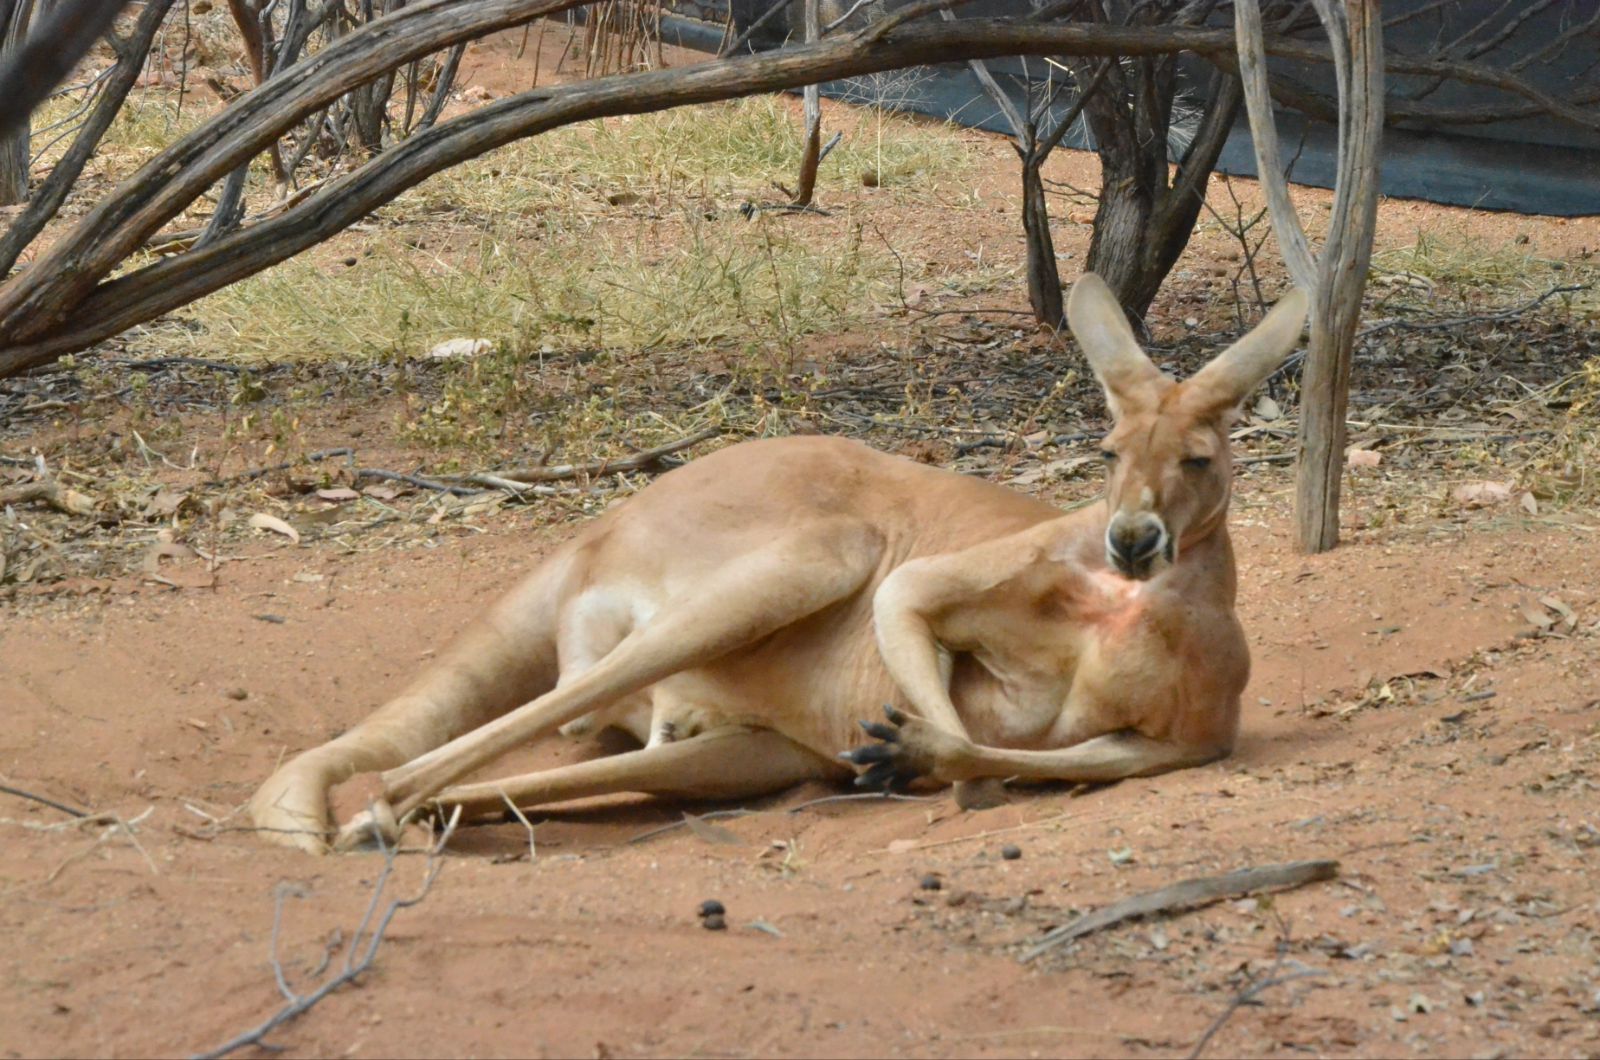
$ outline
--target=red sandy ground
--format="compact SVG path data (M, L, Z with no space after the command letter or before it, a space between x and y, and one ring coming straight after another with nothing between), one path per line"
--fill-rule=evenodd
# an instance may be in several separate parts
M784 808L829 792L805 789L720 824L745 842L713 844L683 828L633 844L628 839L677 817L676 809L640 799L540 817L534 861L521 824L472 829L459 838L430 897L398 915L372 972L272 1039L295 1055L1169 1055L1186 1051L1250 975L1307 968L1323 973L1267 990L1219 1031L1211 1053L1585 1055L1596 1050L1596 899L1587 874L1596 851L1593 544L1570 534L1471 524L1304 558L1290 552L1278 485L1241 483L1242 609L1257 660L1242 746L1227 763L1089 792L1024 794L1002 809L961 815L947 801ZM216 591L149 593L7 618L0 634L7 703L0 762L9 783L139 822L138 845L32 804L6 799L0 1047L7 1055L173 1053L215 1045L279 1005L268 962L274 888L292 880L281 944L288 974L302 978L361 918L379 858L309 859L212 826L198 811L241 825L236 809L284 751L321 740L360 717L549 542L505 516L489 534L381 556L270 544L228 567ZM1110 931L1025 967L1015 947L1084 909L1186 877L1312 856L1340 859L1341 879L1278 896L1267 910L1250 900ZM1553 593L1582 615L1577 636L1528 639L1520 602ZM1417 694L1341 714L1370 673ZM727 904L729 931L703 931L694 910L708 896ZM415 887L422 858L402 858L399 883ZM927 873L941 875L943 891L918 888Z

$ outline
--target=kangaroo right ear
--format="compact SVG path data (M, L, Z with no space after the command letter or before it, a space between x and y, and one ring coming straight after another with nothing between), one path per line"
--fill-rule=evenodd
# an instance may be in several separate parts
M1095 375L1102 385L1113 417L1120 418L1129 407L1150 399L1153 386L1172 381L1157 368L1140 347L1119 302L1102 279L1094 273L1084 273L1072 287L1066 309L1068 323Z

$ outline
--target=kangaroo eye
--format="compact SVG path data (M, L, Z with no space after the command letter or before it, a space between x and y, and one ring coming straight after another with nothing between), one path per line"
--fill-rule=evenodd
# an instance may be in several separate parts
M1100 454L1103 461L1108 464L1113 463L1117 458L1118 454L1114 451L1107 449L1102 449Z
M1190 469L1199 470L1203 470L1209 467L1212 461L1210 457L1202 456L1184 458L1182 461L1183 466Z

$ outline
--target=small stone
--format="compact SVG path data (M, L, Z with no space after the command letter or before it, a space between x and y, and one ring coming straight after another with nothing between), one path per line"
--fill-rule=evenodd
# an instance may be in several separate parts
M1453 956L1462 957L1472 956L1474 952L1474 945L1471 939L1465 938L1459 938L1452 941L1450 945L1450 952Z
M225 694L227 698L237 701L242 701L248 699L248 693L246 689L239 687L228 688Z
M930 873L922 876L919 882L919 886L922 890L931 891L938 891L942 889L942 882L938 876Z
M1000 852L1003 859L1008 860L1019 860L1022 856L1022 851L1019 846L1012 844L1007 844L1001 848Z
M726 912L724 905L719 900L713 899L707 899L699 905L697 915L703 918L713 916L723 916Z
M704 916L701 920L702 925L706 930L717 931L721 931L726 929L726 921L724 916L719 913Z

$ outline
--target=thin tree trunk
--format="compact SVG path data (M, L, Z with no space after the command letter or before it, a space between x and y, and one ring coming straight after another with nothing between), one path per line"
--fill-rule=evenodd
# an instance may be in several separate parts
M1322 265L1319 289L1313 299L1311 342L1302 379L1299 460L1296 487L1296 539L1301 550L1313 554L1334 548L1339 542L1340 493L1345 462L1346 422L1355 333L1359 321L1375 229L1379 174L1379 152L1383 119L1383 49L1379 0L1343 0L1348 24L1348 60L1335 63L1340 82L1339 178ZM1320 0L1320 9L1339 0Z
M0 136L0 206L16 205L26 201L29 189L31 146L30 123L26 120L19 123L8 135ZM10 56L20 49L27 38L35 0L17 0L0 30L0 55Z
M1030 304L1036 321L1059 328L1064 318L1061 282L1050 226L1050 220L1041 171L1043 159L1030 150L1024 157L1022 166L1023 220L1028 265L1027 273Z
M818 169L820 164L821 128L820 85L810 84L803 89L805 136L801 163L794 200L795 205L809 206L813 200ZM803 9L805 42L812 43L820 39L820 0L804 0Z
M1353 346L1374 236L1379 178L1379 152L1384 112L1384 67L1379 0L1313 0L1328 36L1338 87L1339 136L1336 186L1326 242L1320 257L1313 254L1292 203L1282 168L1265 64L1265 48L1258 0L1238 0L1235 7L1237 50L1259 173L1279 246L1294 282L1311 292L1310 339L1301 389L1301 415L1295 512L1297 544L1304 552L1315 553L1335 548L1339 539L1339 502L1345 460L1346 418Z

